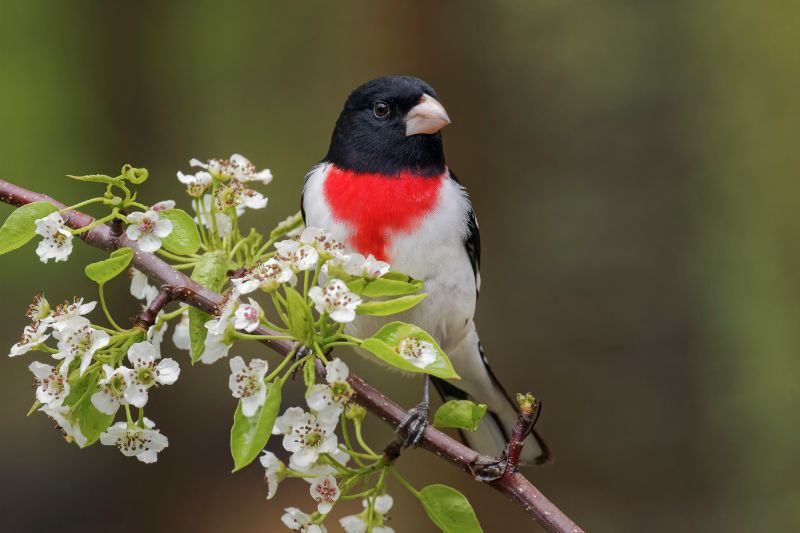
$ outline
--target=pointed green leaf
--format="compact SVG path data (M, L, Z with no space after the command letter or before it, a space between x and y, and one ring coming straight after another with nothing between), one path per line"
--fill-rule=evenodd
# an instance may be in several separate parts
M87 265L85 268L85 273L88 278L100 284L105 283L118 275L126 269L130 263L134 255L134 249L125 247L113 251L107 259Z
M401 322L391 322L383 327L371 337L362 342L361 347L367 350L388 364L405 371L417 373L425 373L445 379L460 379L458 375L453 368L449 359L430 335L419 327ZM423 369L416 366L399 355L397 348L406 337L413 337L430 343L437 352L437 359Z
M477 404L468 400L450 400L438 408L434 416L434 426L440 428L453 428L466 430L471 432L476 430L480 422L487 410L487 404Z
M362 303L357 307L356 312L359 315L385 316L399 313L414 307L428 295L424 293L422 294L405 296L388 300L371 301Z
M428 485L420 491L418 496L432 522L445 533L479 533L483 532L473 509L466 497L454 488L440 484Z
M86 182L90 182L110 184L114 184L119 182L121 178L108 176L106 175L95 174L91 175L87 175L79 176L69 175L66 177L80 181Z
M309 313L306 301L298 291L291 287L286 287L287 312L289 321L288 325L291 333L294 338L303 341L306 339L310 330L308 320Z
M162 240L162 244L167 251L177 254L191 254L196 252L200 247L201 242L199 232L195 223L191 216L181 209L168 209L159 212L159 217L167 219L172 222L172 230L170 234Z
M229 261L228 254L222 250L206 252L198 261L192 273L191 278L205 287L214 291L220 291L226 282L226 273L229 267ZM211 319L212 315L191 306L188 311L189 319L189 329L192 363L197 362L203 353L205 340L207 336L206 322Z
M98 371L88 371L82 376L78 375L80 370L76 369L69 374L70 393L64 401L64 405L70 406L72 414L76 417L82 434L86 437L87 441L84 448L89 446L98 440L100 434L104 431L113 423L114 415L107 415L97 410L91 402L91 396L98 390Z
M267 385L267 395L264 405L251 417L245 417L242 412L241 401L238 405L234 417L230 440L231 453L234 461L234 473L252 462L265 447L270 436L281 405L281 382L277 381Z
M0 230L0 254L4 254L22 246L32 239L36 234L35 220L45 217L51 213L57 211L57 207L48 202L36 202L24 205L14 210L6 220Z
M369 279L361 277L349 279L346 283L350 290L362 296L372 297L393 296L399 296L413 294L419 291L425 285L422 281L413 279L404 274L389 272L380 278L374 279Z

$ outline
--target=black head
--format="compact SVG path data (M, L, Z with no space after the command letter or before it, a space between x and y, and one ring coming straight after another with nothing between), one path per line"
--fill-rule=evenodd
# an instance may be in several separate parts
M440 129L449 122L446 112L436 99L436 92L425 82L415 77L403 76L385 76L367 82L353 91L348 98L335 126L326 160L346 169L359 172L395 175L401 172L412 172L421 176L438 176L444 172L445 162Z

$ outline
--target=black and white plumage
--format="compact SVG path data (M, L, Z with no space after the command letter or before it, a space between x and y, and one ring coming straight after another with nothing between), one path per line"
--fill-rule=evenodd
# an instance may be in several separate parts
M450 121L433 88L414 77L389 76L366 82L349 96L335 127L328 155L307 174L301 205L306 225L328 229L336 239L365 255L371 254L390 263L393 269L423 280L428 297L415 307L390 319L414 323L429 332L449 356L461 380L447 382L434 378L434 384L445 399L469 399L488 404L490 412L475 433L461 433L468 444L484 454L501 455L517 416L516 406L488 366L473 320L480 283L480 239L477 220L464 187L446 165L440 129ZM535 433L526 440L521 463L543 463L549 458L547 448ZM349 326L354 335L368 337L388 321L382 317L360 317Z

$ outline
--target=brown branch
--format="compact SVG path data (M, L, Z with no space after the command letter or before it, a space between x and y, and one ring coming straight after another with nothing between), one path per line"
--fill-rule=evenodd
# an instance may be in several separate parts
M516 472L526 436L531 432L538 416L540 405L540 401L535 399L530 394L526 395L518 394L517 399L519 406L519 415L512 432L510 440L507 445L505 453L506 463L503 478L508 479Z
M173 298L178 292L172 286L166 285L162 285L158 293L149 304L134 320L134 326L139 326L146 330L154 325L159 313Z
M153 254L141 252L134 241L128 239L124 233L115 232L107 225L101 224L79 236L84 241L108 252L121 247L131 247L135 252L132 264L162 286L172 286L174 298L214 315L224 299L221 295L203 287ZM519 472L514 472L487 483L520 506L548 532L578 533L583 531L523 476ZM429 427L426 431L420 446L471 474L471 466L497 460L480 454L435 428ZM354 400L378 416L394 428L407 416L407 411L357 376L351 374L349 381L355 392ZM37 201L48 201L62 209L63 204L43 194L33 192L0 179L0 201L18 206ZM67 224L74 229L84 227L95 220L88 215L72 210L68 215ZM282 355L287 355L296 344L285 340L268 340L262 342ZM276 335L273 331L261 327L255 332L260 335Z

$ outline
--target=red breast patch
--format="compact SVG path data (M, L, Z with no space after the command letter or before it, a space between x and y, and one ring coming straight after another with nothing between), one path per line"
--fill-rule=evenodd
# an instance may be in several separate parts
M330 165L324 185L324 194L335 218L351 227L348 245L364 255L372 254L380 260L388 261L387 252L391 234L399 232L406 233L412 232L422 220L436 205L444 176L423 178L411 173L402 173L396 176L352 172Z

